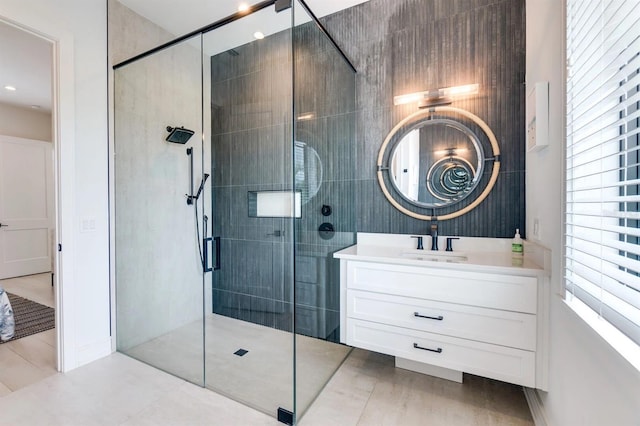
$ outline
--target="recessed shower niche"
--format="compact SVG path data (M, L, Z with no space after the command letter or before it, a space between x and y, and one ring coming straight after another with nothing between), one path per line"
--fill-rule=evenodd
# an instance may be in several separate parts
M351 158L343 149L354 149L344 142L354 140L355 70L301 1L293 1L290 8L281 6L286 2L266 1L162 47L115 65L115 195L117 350L180 377L213 390L290 423L301 416L351 350L336 343L339 332L339 264L330 254L355 242L355 221L351 188L334 183L344 172L339 165ZM321 239L317 229L325 220L320 206L334 205L335 238ZM297 201L294 209L268 210L261 215L252 203L272 198ZM237 35L257 26L266 35L261 40Z

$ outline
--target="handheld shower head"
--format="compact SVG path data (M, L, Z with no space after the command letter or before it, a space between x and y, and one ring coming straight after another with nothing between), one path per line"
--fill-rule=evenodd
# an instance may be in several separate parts
M175 127L167 126L166 129L169 133L165 140L174 143L185 144L190 138L194 133L194 131L187 129L183 127Z
M194 198L196 201L199 197L209 176L210 175L205 173L197 192Z

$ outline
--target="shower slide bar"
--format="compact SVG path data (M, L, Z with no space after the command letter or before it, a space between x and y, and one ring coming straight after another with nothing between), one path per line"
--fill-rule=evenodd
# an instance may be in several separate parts
M189 171L190 169L189 188L189 193L185 194L186 200L187 205L192 205L193 203L194 198L193 191L193 177L194 179L193 172L193 149L191 148L187 148L186 151L187 156L189 156L190 162L190 166Z
M204 238L202 238L202 249L200 253L203 272L209 272L220 269L220 237L206 237L208 230L207 225L208 217L203 214L204 226ZM198 200L203 190L209 174L205 173L204 174L197 192L194 196L193 191L194 170L193 163L193 148L186 148L186 153L189 158L189 193L185 195L187 205L194 205L195 210L196 228L197 238L199 250L200 250L200 233L197 225L198 223L197 205L193 203ZM214 267L209 267L209 252L208 248L210 242L215 242L215 250L216 262Z

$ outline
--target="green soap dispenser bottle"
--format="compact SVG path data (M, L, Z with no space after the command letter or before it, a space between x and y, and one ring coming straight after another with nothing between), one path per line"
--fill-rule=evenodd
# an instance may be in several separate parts
M514 237L512 241L512 254L515 256L522 256L523 254L523 244L522 239L519 232L519 229L516 229L516 232Z

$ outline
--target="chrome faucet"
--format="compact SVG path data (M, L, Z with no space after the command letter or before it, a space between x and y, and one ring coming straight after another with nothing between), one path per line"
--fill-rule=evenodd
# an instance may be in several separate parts
M430 233L432 241L431 250L434 251L438 251L438 229L437 222L432 220L431 225L431 233Z

